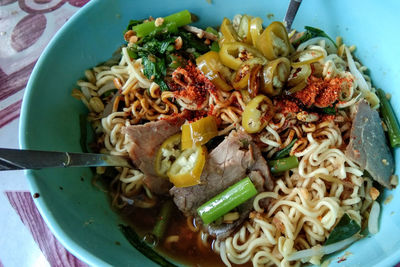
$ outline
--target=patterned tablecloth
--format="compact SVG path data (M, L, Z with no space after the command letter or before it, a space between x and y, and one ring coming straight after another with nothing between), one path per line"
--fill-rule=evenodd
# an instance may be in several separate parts
M25 87L32 70L38 58L55 33L78 9L88 2L88 0L0 0L0 147L18 148L18 125L21 105ZM45 224L33 202L24 173L20 171L0 172L0 267L23 266L87 266L68 252L55 238Z

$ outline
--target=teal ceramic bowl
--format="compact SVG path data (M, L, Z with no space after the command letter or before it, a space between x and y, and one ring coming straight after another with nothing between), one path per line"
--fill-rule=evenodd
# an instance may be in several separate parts
M276 0L260 1L256 0L234 1L212 0L212 4L205 0L155 0L137 1L95 0L90 2L67 22L50 43L38 61L30 78L23 102L20 129L20 147L26 149L35 149L80 152L79 137L79 115L86 112L83 105L71 97L71 92L77 79L83 77L84 70L108 59L123 42L122 33L131 18L139 18L164 16L186 8L200 17L199 26L219 25L223 17L231 17L240 12L262 17L266 24L273 20L282 20L289 1ZM47 224L55 235L67 249L82 260L93 266L150 266L155 264L130 246L117 226L123 221L112 210L107 196L91 185L91 171L87 168L67 168L65 169L49 169L26 172L32 193L38 192L40 196L35 202ZM396 112L400 118L400 58L397 11L400 10L400 2L396 0L387 1L307 0L302 3L293 27L301 30L306 25L315 26L325 30L330 36L342 36L347 44L357 44L356 56L370 69L374 84L392 94L392 102ZM400 262L400 189L385 192L384 199L392 195L392 201L382 205L379 234L362 239L347 249L351 254L342 265L351 266L392 266ZM342 251L333 257L332 266L338 265L337 257L343 255ZM396 153L397 170L400 164L398 149Z

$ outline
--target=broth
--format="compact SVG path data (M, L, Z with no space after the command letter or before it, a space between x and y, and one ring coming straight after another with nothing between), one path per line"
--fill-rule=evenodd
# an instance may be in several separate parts
M218 266L225 266L220 258L219 254L214 253L211 247L212 239L209 238L207 247L201 244L200 232L194 232L188 227L185 216L174 206L173 212L163 240L161 240L155 248L156 251L165 256L183 264L190 266L205 266L209 267ZM132 206L123 209L123 216L132 227L133 227L140 237L142 237L147 233L151 232L155 224L161 205L157 205L156 207L148 209L137 208ZM165 242L168 236L179 236L179 242Z

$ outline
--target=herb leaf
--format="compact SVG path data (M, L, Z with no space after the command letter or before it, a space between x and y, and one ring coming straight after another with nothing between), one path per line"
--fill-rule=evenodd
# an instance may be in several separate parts
M310 39L317 37L325 37L332 41L332 42L336 47L336 44L323 30L309 26L305 26L305 31L301 37L294 42L292 44L296 47L300 44Z
M359 232L361 228L355 220L353 220L345 213L338 223L332 231L329 236L325 243L325 245L327 245L335 243L341 241L350 237Z

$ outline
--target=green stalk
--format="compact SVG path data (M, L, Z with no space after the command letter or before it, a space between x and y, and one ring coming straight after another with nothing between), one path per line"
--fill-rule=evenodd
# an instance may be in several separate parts
M176 25L176 27L180 27L188 24L192 22L191 15L191 13L187 10L183 10L183 11L170 15L164 18L163 26L164 25ZM137 36L139 37L143 37L148 35L155 31L157 27L155 25L155 21L148 21L150 22L146 22L133 26L131 30L135 31Z
M294 138L290 144L283 149L275 153L275 154L273 158L274 159L280 159L285 157L289 155L290 153L290 151L297 140L297 138Z
M157 216L157 221L154 227L152 232L157 239L158 241L162 240L169 222L170 220L173 205L172 201L169 201L169 200L162 204L161 210L158 217Z
M278 173L288 170L292 169L298 166L299 162L297 158L298 157L292 156L284 158L275 160L273 160L269 161L268 164L271 170L271 173L275 174Z
M378 89L377 94L380 100L380 108L381 114L386 125L388 130L388 134L391 147L399 147L400 145L400 127L393 110L387 98L385 93L382 89Z
M247 176L246 178L242 180L231 186L227 189L199 207L197 211L202 220L203 220L204 224L208 224L216 220L236 207L243 203L257 194L257 190L251 181Z

